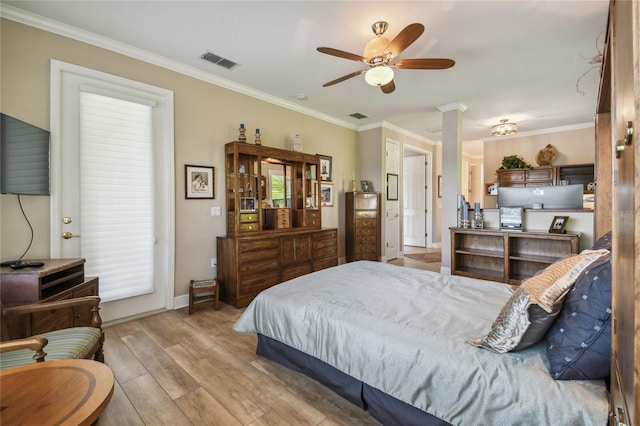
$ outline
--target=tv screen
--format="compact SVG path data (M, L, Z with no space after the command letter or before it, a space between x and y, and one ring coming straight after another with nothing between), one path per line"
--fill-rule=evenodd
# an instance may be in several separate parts
M5 194L36 195L50 195L49 178L50 132L29 124L0 112L0 193Z
M498 187L498 207L504 207L518 206L529 209L533 209L534 204L539 204L545 209L583 209L583 187L580 183L576 185L546 186L534 187Z

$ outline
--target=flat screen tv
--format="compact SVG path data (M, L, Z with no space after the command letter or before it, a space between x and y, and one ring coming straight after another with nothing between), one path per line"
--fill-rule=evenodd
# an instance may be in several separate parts
M50 195L50 132L37 127L2 113L0 113L0 193L5 194L34 195Z
M541 205L543 209L583 209L583 185L578 184L574 185L547 186L533 187L498 187L498 207L512 207L519 206L528 209L532 209L535 204Z

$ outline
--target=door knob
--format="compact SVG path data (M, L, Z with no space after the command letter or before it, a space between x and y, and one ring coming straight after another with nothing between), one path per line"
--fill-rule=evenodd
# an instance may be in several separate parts
M75 237L81 237L78 235L74 235L70 232L67 231L62 234L62 237L65 239L69 239Z

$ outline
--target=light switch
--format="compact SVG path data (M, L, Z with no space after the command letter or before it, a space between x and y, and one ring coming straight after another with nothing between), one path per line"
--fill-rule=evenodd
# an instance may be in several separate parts
M211 216L221 216L221 207L219 206L215 206L211 207Z

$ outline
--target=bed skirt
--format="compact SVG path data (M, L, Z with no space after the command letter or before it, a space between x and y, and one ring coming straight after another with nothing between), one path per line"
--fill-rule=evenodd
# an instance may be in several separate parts
M292 370L297 371L313 379L327 387L352 403L365 410L374 418L386 426L419 426L445 426L449 423L416 408L360 381L346 374L324 362L276 340L258 333L257 354L272 361L276 362Z

